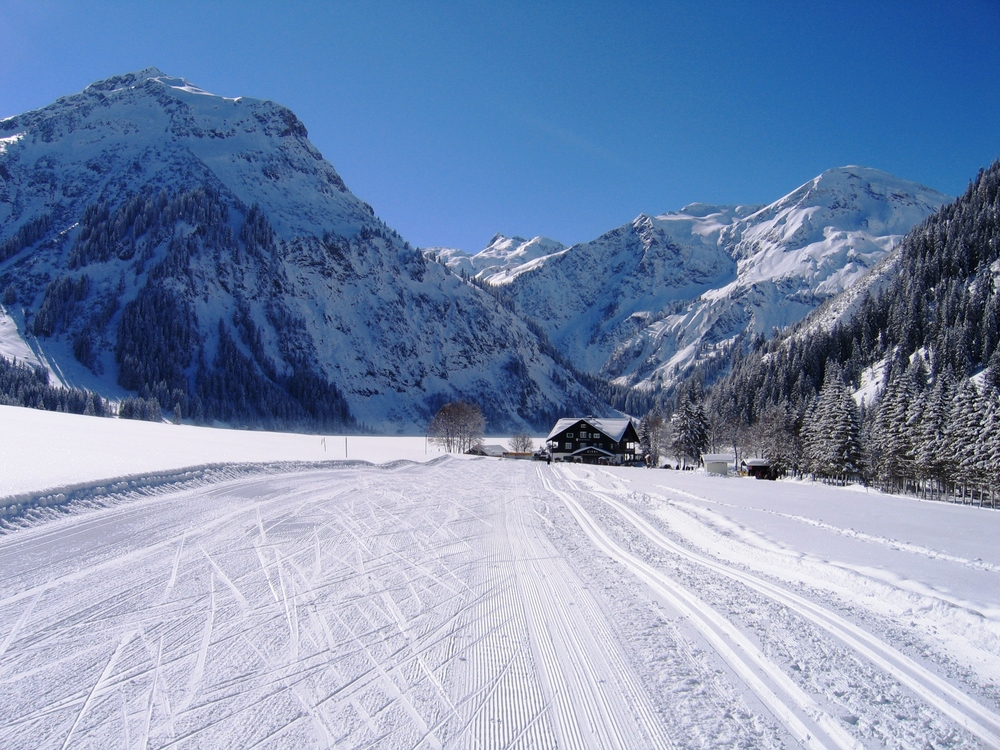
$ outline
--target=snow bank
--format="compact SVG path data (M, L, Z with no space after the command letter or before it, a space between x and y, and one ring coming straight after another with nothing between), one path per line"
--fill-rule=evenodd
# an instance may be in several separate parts
M78 416L17 407L0 406L0 498L23 493L150 472L160 472L207 464L290 461L362 460L379 463L397 460L427 461L443 454L439 447L425 444L424 437L332 436L233 430Z

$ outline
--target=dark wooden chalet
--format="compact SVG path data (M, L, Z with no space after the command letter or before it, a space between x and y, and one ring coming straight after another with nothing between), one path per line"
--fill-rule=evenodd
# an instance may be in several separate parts
M600 419L592 417L559 419L545 440L553 460L599 464L620 464L634 461L638 448L638 435L632 422L629 418L613 419Z

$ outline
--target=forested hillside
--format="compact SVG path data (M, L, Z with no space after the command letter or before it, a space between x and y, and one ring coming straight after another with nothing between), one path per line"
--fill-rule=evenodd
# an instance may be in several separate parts
M781 462L824 476L861 474L891 488L906 487L930 491L953 485L982 490L1000 479L1000 413L997 389L1000 385L1000 296L996 283L1000 262L1000 161L978 174L965 194L917 226L898 247L882 291L865 295L854 313L827 330L810 322L770 341L735 346L732 368L710 391L711 412L716 416L718 440L733 441L737 434L755 434ZM858 408L848 394L873 380L879 384Z
M122 402L122 413L159 419L161 407L175 420L277 429L420 432L443 402L476 400L493 431L544 430L562 413L590 413L607 407L571 372L550 357L528 325L489 296L414 249L347 188L338 174L308 140L306 129L291 111L270 101L216 96L153 68L104 80L38 110L0 120L0 300L7 352L32 353L57 385L78 386Z

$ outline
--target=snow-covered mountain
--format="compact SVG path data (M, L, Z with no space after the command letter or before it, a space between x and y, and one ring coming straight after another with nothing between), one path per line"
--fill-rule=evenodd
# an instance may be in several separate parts
M495 430L545 424L562 410L597 410L596 400L547 354L528 327L491 297L414 250L347 189L334 169L308 141L306 129L290 110L269 101L216 96L153 68L104 80L44 108L0 121L0 286L7 315L5 352L18 349L10 328L64 382L119 396L129 391L157 397L168 410L177 404L186 415L243 424L330 424L352 420L384 430L421 430L434 410L446 400L463 397L478 400Z
M563 243L544 237L536 237L530 240L515 236L510 238L498 233L492 239L487 247L479 253L469 254L459 249L434 247L425 249L424 253L427 258L443 264L457 275L465 275L494 283L504 280L508 271L518 273L531 269L531 261L565 250Z
M642 388L673 384L691 365L716 355L724 344L740 334L769 334L773 328L792 324L863 277L907 231L950 199L938 192L874 169L852 166L829 170L767 207L690 205L679 211L654 217L643 216L590 242L559 249L512 266L511 255L470 256L470 273L497 286L517 311L539 322L557 349L586 371Z

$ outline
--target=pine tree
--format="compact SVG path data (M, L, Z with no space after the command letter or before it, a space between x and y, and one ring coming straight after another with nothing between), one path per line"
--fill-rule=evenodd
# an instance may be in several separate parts
M810 415L810 423L806 433L805 447L810 472L823 477L836 477L861 474L862 470L859 411L851 393L843 381L840 370L836 363L831 363L815 406Z
M829 438L830 469L834 475L857 475L861 473L860 421L857 406L850 391L843 382L838 382L834 387L833 416Z
M984 422L984 430L980 440L981 450L981 479L989 493L989 499L991 507L996 508L996 489L1000 483L1000 395L995 388L989 388L986 393L987 410Z
M946 375L942 374L937 379L933 387L927 395L921 417L920 425L915 431L916 452L915 457L919 477L924 480L933 482L938 488L946 479L948 470L946 432L952 395L951 383Z
M638 431L639 443L639 454L644 462L646 461L651 451L651 441L649 420L647 415L641 418Z
M970 380L964 379L952 400L945 431L944 444L946 459L946 475L948 479L961 487L963 498L970 485L974 484L975 444L980 438L983 426L981 420L979 394L974 384Z
M971 482L978 492L981 505L983 496L988 492L992 492L993 480L995 473L994 467L997 459L997 440L1000 429L1000 417L997 391L987 384L979 394L980 434L974 444L968 470Z
M795 415L788 403L784 402L766 409L760 420L761 430L761 453L769 460L772 470L780 474L799 465L801 458L801 447L795 432Z
M679 457L689 458L696 463L708 446L708 420L701 402L695 401L696 396L686 391L680 398L677 410L673 419L673 433L672 448Z

